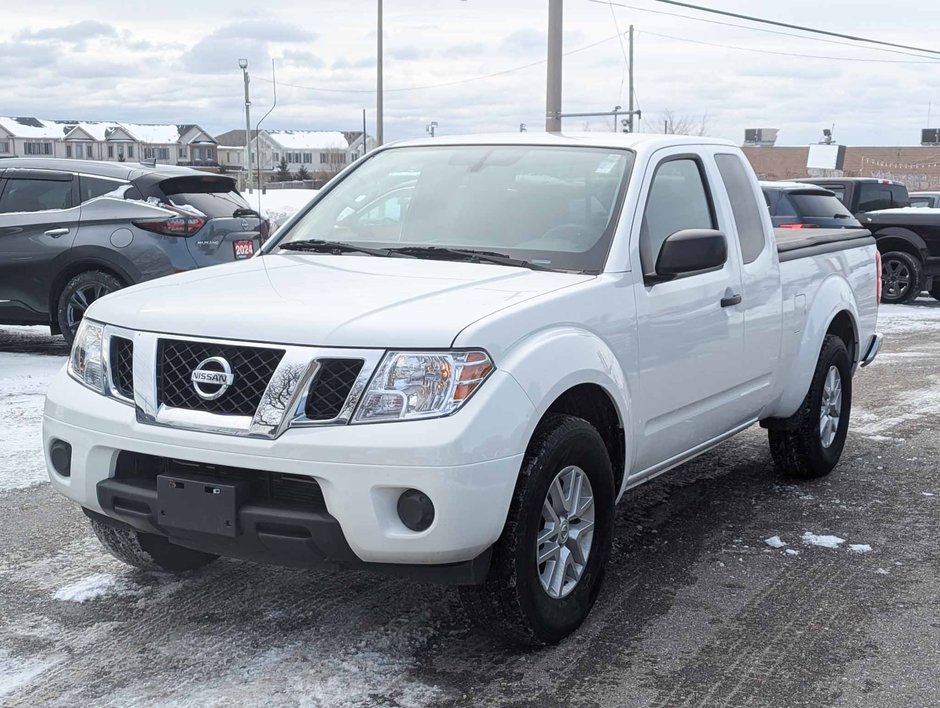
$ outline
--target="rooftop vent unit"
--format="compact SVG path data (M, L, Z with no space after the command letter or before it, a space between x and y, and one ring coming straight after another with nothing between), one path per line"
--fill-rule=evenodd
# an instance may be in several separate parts
M754 146L771 147L775 145L779 129L773 128L764 128L762 129L746 129L744 144L747 146Z
M936 146L940 145L940 128L926 128L921 130L921 146Z

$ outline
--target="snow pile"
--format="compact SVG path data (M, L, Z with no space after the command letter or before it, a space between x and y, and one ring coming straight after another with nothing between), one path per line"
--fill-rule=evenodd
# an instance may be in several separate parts
M0 697L11 693L28 684L35 678L59 662L62 657L46 658L40 661L32 660L10 656L5 650L0 649Z
M763 542L772 548L777 549L787 546L785 542L781 540L779 536L773 536L766 539Z
M62 368L67 358L56 356L41 356L23 353L0 352L0 420L4 421L0 429L0 458L4 461L0 468L0 491L24 488L45 481L47 477L42 451L41 426L44 395L53 376ZM8 334L8 329L3 327L3 334Z
M872 551L872 547L868 544L850 544L849 548L852 552L859 553L867 553Z
M845 539L832 535L817 535L807 531L802 535L802 542L807 545L812 545L827 548L838 548L841 544L845 542Z
M279 189L268 191L260 196L260 213L270 221L272 231L285 222L298 211L305 207L319 191L315 189ZM259 195L244 195L252 208L257 208Z
M81 603L111 594L134 594L138 588L115 576L107 573L98 573L84 578L61 588L54 593L53 598L57 600Z

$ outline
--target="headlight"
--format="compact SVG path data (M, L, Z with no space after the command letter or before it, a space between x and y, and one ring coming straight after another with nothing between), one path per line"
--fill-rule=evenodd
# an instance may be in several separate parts
M493 363L484 351L442 352L418 352L390 351L385 355L361 401L353 422L360 423L429 418L446 416L457 411L494 370Z
M86 318L81 321L74 340L68 366L68 370L71 376L88 387L100 393L105 393L105 381L102 347L104 326Z

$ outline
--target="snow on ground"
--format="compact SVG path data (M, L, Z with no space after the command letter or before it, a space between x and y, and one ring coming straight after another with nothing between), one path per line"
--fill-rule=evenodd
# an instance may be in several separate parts
M845 542L845 539L832 535L817 535L808 531L803 534L802 539L803 543L807 545L812 545L827 548L838 548L841 544Z
M4 650L0 649L0 697L11 693L17 689L28 684L35 678L59 662L64 657L49 658L39 661L11 656Z
M61 588L54 593L53 598L57 600L81 603L101 597L114 594L136 594L140 592L139 586L113 574L105 573L96 573Z
M872 547L868 544L850 544L849 548L852 552L859 553L867 553L872 551Z
M907 305L880 305L878 317L878 330L887 337L885 344L889 344L891 335L898 335L928 332L940 333L940 304L932 298L926 298Z
M772 548L778 549L787 545L779 536L772 536L772 537L765 539L764 543Z
M260 195L260 210L263 216L270 220L272 231L285 222L298 211L308 204L311 199L319 192L315 189L274 189ZM252 208L257 208L259 196L256 192L255 194L245 196Z
M42 454L41 423L44 395L51 379L61 368L66 360L66 356L48 356L0 350L0 418L4 423L0 428L0 490L24 488L46 480L46 473ZM48 329L29 327L1 327L0 332L5 343L11 340L15 344L41 337L51 340Z

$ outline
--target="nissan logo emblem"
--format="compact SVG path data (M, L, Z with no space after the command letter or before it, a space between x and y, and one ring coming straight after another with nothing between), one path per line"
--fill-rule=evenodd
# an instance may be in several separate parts
M234 376L231 366L224 357L215 356L206 359L199 363L192 372L191 379L194 390L203 400L215 400L222 396L234 382Z

